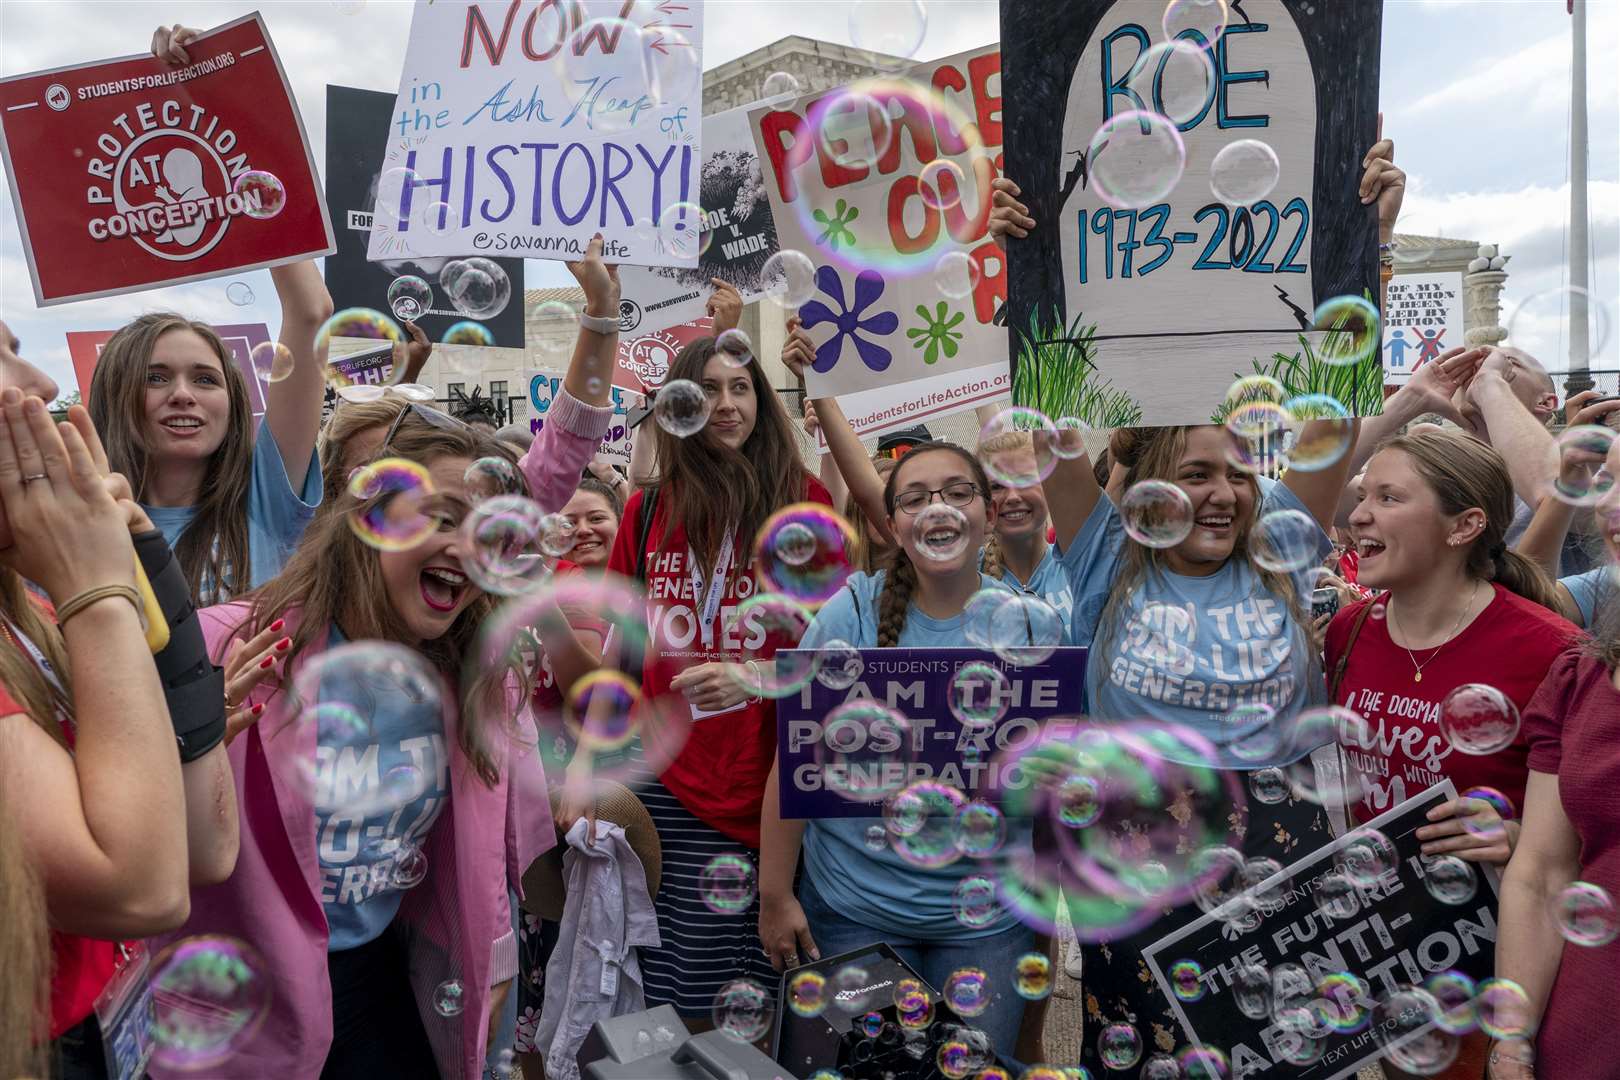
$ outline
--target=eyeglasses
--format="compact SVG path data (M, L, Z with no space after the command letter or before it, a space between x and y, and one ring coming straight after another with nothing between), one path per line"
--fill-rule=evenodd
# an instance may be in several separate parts
M358 404L378 401L392 393L413 401L424 402L433 400L435 396L434 388L427 384L413 383L379 386L368 384L355 384L343 386L336 389L336 394L345 401Z
M447 414L412 401L403 408L392 422L379 449L379 453L386 450L392 443L393 438L407 415L414 415L435 428L448 431L466 431L468 426L461 421Z
M917 514L932 502L935 495L939 495L945 504L955 507L967 506L983 494L978 486L970 481L957 481L938 489L914 489L906 491L896 498L896 505L902 511L908 514Z

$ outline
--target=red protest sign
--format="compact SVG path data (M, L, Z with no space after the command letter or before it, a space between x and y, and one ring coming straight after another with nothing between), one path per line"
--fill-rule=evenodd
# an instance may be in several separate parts
M37 301L42 306L148 289L328 254L334 249L332 229L298 110L273 45L257 12L187 42L191 64L177 68L145 54L0 79L0 143ZM281 190L263 181L263 173L275 177Z
M705 316L690 322L679 324L637 337L620 340L613 385L643 394L661 387L673 362L682 349L691 342L714 334L712 317Z

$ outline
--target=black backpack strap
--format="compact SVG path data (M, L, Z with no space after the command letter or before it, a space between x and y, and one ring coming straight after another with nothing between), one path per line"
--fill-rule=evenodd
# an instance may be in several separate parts
M653 525L660 488L644 489L641 501L639 505L636 525L637 537L635 579L642 582L647 581L647 546Z

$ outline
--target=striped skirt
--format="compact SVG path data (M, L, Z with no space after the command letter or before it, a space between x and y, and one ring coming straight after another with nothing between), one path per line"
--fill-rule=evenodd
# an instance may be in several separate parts
M739 978L755 978L774 996L778 978L761 948L758 936L759 907L757 894L746 909L732 913L715 911L703 898L699 879L705 867L719 855L745 857L757 870L759 853L695 818L659 781L649 780L634 787L657 828L662 854L661 882L655 904L662 947L639 951L648 1006L670 1004L684 1017L711 1018L717 994L726 983Z

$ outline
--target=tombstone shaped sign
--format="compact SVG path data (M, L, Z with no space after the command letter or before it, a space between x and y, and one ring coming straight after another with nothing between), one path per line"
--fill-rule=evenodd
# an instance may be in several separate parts
M1381 2L1325 3L1320 0L1238 0L1166 5L1162 0L1002 0L1002 48L1005 68L1006 174L1018 183L1037 226L1025 239L1009 238L1009 323L1015 402L1101 426L1209 423L1236 377L1260 372L1276 377L1290 396L1325 392L1356 414L1376 412L1383 398L1376 344L1361 359L1343 363L1344 331L1314 329L1318 305L1343 295L1378 300L1376 210L1358 199L1363 156L1375 141Z

